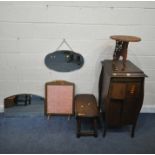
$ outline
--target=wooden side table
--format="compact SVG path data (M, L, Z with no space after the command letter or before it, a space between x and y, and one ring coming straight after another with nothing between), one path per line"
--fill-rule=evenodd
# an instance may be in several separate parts
M114 50L113 59L113 69L116 70L117 70L117 66L115 64L116 61L119 60L120 56L124 57L123 58L123 66L122 70L125 70L126 66L127 55L128 47L129 42L137 42L141 41L141 38L134 36L118 35L114 35L110 37L112 39L116 41L115 52Z
M90 94L80 94L75 97L75 113L77 121L77 137L83 136L87 136L92 135L96 137L97 137L97 119L99 115L98 110L96 99L94 95ZM85 118L89 118L92 120L93 130L95 131L81 131L81 124L83 119L85 119Z

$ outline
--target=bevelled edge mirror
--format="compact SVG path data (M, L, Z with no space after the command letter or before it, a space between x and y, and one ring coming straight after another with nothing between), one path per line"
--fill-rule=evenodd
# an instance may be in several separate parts
M79 69L83 66L84 62L84 59L82 55L73 51L69 50L56 50L55 52L47 54L45 58L45 65L50 69L60 72L69 72Z

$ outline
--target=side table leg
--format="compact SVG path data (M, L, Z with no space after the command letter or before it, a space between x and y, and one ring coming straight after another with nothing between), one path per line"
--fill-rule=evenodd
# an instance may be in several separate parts
M28 103L31 104L31 95L28 95Z
M77 119L77 138L81 137L80 136L81 126L81 120L78 116L76 119Z
M97 137L98 136L97 131L97 121L95 117L93 120L94 132L94 136Z
M25 107L27 105L27 101L28 99L27 95L25 95Z

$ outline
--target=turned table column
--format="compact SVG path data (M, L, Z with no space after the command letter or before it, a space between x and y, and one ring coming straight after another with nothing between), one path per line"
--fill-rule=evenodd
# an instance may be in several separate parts
M115 49L113 56L113 70L117 70L117 67L115 63L118 59L119 61L120 56L124 57L123 58L122 63L123 63L123 67L122 70L125 70L126 66L127 55L128 47L129 42L137 42L141 41L141 38L134 36L118 35L114 35L110 37L111 39L116 40L116 44Z

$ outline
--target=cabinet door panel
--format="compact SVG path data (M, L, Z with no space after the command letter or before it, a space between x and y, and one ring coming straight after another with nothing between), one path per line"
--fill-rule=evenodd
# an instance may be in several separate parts
M115 100L111 99L109 103L108 110L107 108L108 111L106 117L107 115L108 124L112 126L118 125L119 126L121 122L121 113L122 101L120 100Z
M138 98L134 97L132 98L127 98L124 102L123 106L122 119L122 123L125 124L130 124L134 123L135 119L136 120L138 112L137 113L138 102Z
M121 100L125 99L126 93L126 84L124 83L113 83L111 84L110 93L110 97L113 99L118 99L120 100L123 99Z
M128 83L127 86L127 97L138 97L139 96L140 88L140 83L136 82L138 83L133 83L135 82L131 83Z

